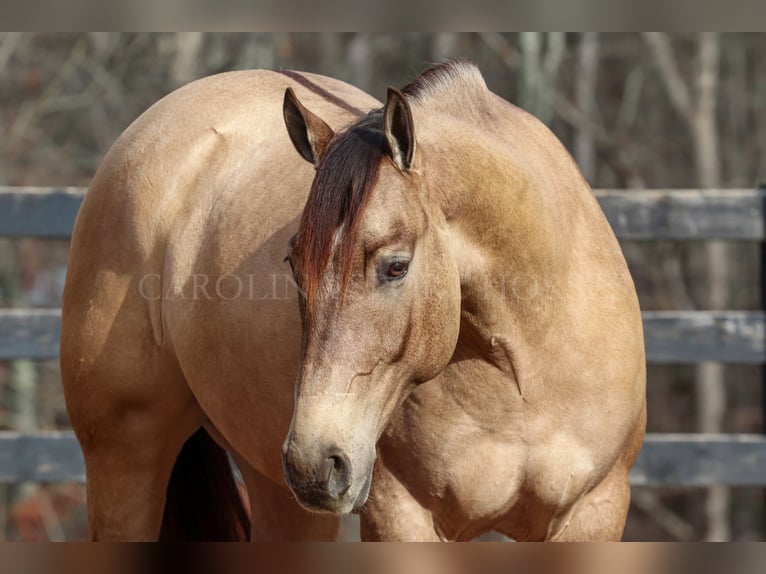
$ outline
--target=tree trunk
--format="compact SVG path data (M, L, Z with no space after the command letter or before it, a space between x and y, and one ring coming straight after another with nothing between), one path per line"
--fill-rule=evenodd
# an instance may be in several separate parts
M697 74L698 104L694 115L693 132L695 139L695 162L700 188L719 188L721 183L721 167L716 120L717 94L719 81L719 39L716 33L701 33L698 40L699 66ZM705 362L697 366L698 423L701 432L722 433L726 410L725 368L723 364ZM705 246L706 266L708 273L708 299L705 305L711 309L725 309L728 303L729 248L726 243L719 241L710 241ZM712 487L708 490L705 510L708 524L705 538L709 541L725 541L731 538L729 520L730 492L727 487Z
M372 85L373 69L372 71L373 57L371 43L371 35L364 33L356 33L350 42L348 48L348 59L351 70L351 83L357 87L365 91L371 91Z
M340 34L336 32L319 32L318 43L320 68L324 74L333 77L343 77L343 53L342 38Z
M457 33L451 32L441 32L434 35L431 48L433 60L438 63L455 56L459 55L459 37Z
M522 107L531 113L537 115L537 100L540 89L542 72L541 58L542 42L542 33L536 32L521 32L519 38L522 63L521 85L520 102Z
M577 56L577 71L575 91L576 106L586 117L591 118L596 110L596 91L599 57L599 32L586 32L581 35ZM594 138L591 130L578 129L576 133L574 144L574 152L575 158L584 176L589 183L593 184L596 175Z
M529 111L549 126L553 118L554 104L557 94L557 78L559 69L565 53L565 34L560 32L551 32L546 35L545 49L543 52L543 33L531 32L520 33L520 42L522 57L522 79L521 102L523 108Z
M204 38L204 33L200 32L181 32L176 34L176 49L175 58L173 62L171 72L174 84L178 86L185 84L197 78L199 67L199 60Z
M697 69L692 90L681 74L669 39L665 33L646 33L644 37L652 52L669 94L671 102L677 112L687 123L693 142L696 177L701 188L718 188L721 183L721 167L716 116L720 66L719 36L714 33L698 33ZM697 426L701 432L718 433L722 431L726 408L725 367L720 363L703 362L697 365L696 376ZM728 287L727 283L729 256L728 244L718 241L706 242L704 250L707 273L707 297L703 304L707 309L725 309L728 302ZM706 530L705 539L709 541L726 541L731 537L729 519L730 493L728 487L719 486L708 489L705 504Z
M748 172L749 156L752 150L753 138L749 137L748 119L751 113L751 100L748 96L748 77L747 52L745 40L739 36L729 36L726 45L726 49L721 52L726 55L726 63L723 67L728 69L726 88L726 96L727 104L725 122L729 127L724 137L727 144L722 149L723 156L726 160L724 171L728 173L727 184L736 187L746 187L752 185L751 176Z

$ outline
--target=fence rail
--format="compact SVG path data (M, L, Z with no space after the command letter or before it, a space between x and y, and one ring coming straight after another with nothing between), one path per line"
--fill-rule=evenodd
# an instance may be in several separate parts
M643 316L647 361L653 363L694 363L705 360L733 363L762 364L766 362L766 313L757 311L644 311ZM18 358L39 359L52 359L58 357L61 311L57 309L0 309L0 360L9 360Z
M85 189L73 187L51 188L34 188L4 187L0 186L0 237L35 237L55 239L65 239L70 236L77 212L85 195Z
M766 197L766 190L740 189L721 190L596 190L596 196L616 235L623 240L702 240L717 239L741 241L763 241L766 236L764 229L764 208Z
M683 240L719 239L745 241L763 241L766 236L764 221L766 190L743 189L701 190L686 189L682 190L595 190L596 197L619 239L646 241L662 239ZM25 188L0 186L0 236L19 237L67 238L70 234L74 220L86 190L78 187Z
M631 483L636 486L709 486L723 484L734 486L762 486L766 475L766 438L758 435L668 434L653 433L647 435L644 447L631 472ZM72 432L59 431L41 432L30 433L0 432L0 482L85 482L85 471L83 459L78 442Z
M656 190L633 191L597 190L595 194L618 238L631 241L721 239L731 241L764 241L766 237L766 189L756 190ZM766 486L766 437L761 435L667 434L649 433L631 475L632 484L644 486L674 485L703 486L722 484L733 486ZM702 361L766 364L766 314L762 311L644 311L643 318L648 362L657 363L694 363ZM0 432L0 482L83 482L85 473L79 445L71 432L46 432L24 433ZM17 188L0 186L0 237L68 238L85 192L84 188ZM0 360L57 358L58 353L61 313L59 309L0 309Z

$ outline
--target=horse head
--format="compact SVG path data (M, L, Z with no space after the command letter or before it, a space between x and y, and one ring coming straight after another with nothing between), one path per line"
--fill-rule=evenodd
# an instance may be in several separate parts
M297 381L294 416L282 453L286 480L301 504L312 510L347 513L365 503L369 491L378 440L393 412L415 386L434 377L448 364L457 343L460 321L460 284L457 267L448 247L445 216L435 205L422 175L426 164L418 148L413 117L407 96L391 88L384 108L369 113L338 134L299 102L291 89L286 92L283 109L288 132L301 157L315 164L316 174L289 257L296 281L304 293L300 304L303 327L302 362Z

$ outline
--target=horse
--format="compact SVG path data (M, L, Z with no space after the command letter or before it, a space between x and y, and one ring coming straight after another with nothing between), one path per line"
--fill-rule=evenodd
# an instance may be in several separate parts
M494 529L518 540L583 540L620 538L629 502L628 472L640 448L645 428L645 366L640 312L633 284L613 233L570 155L544 124L490 92L476 67L451 61L428 70L402 90L389 89L386 104L338 80L307 73L262 70L226 73L198 80L166 96L138 118L113 145L95 174L74 226L62 311L61 368L68 413L86 462L89 525L93 540L211 539L332 540L337 536L339 513L359 512L363 540L467 540ZM236 462L247 490L248 514L236 487L229 456Z
M316 173L289 256L297 282L304 294L300 305L304 340L293 421L282 451L286 480L302 505L316 511L344 513L363 508L361 527L365 539L469 540L494 528L516 540L613 540L621 538L630 499L629 472L643 441L646 414L645 361L641 316L635 289L619 246L589 186L562 144L542 123L489 91L477 67L454 61L431 69L400 91L389 87L386 103L336 135L322 117L289 93L284 104L288 131L300 155L315 165Z

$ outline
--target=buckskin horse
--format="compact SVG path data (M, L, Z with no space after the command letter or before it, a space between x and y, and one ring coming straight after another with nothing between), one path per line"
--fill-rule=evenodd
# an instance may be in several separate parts
M385 105L347 84L317 75L284 71L231 72L199 80L160 100L127 129L106 156L92 182L75 224L63 305L61 361L68 411L86 460L89 520L93 539L334 539L340 513L359 512L364 540L467 540L494 529L518 540L604 540L621 538L630 497L628 477L645 431L645 365L641 319L635 290L618 244L589 187L564 147L542 123L489 91L477 68L464 62L434 66L401 90L389 89ZM249 519L235 486L227 451L239 466L249 499Z

